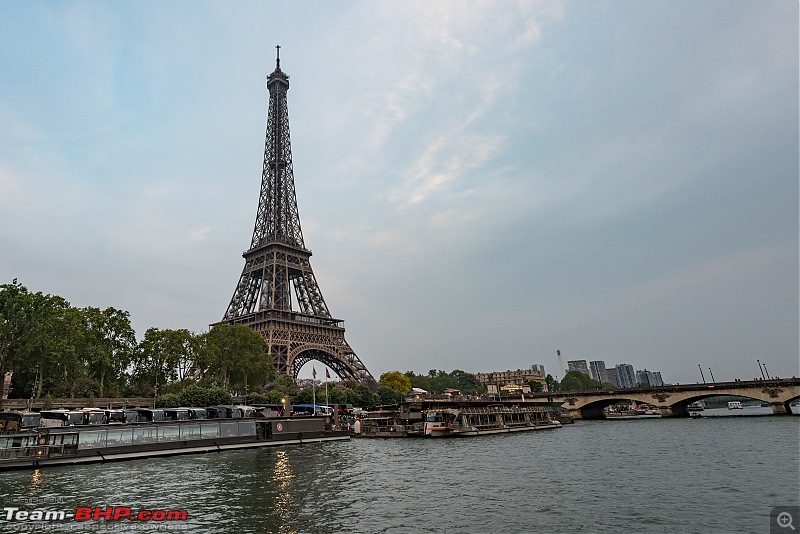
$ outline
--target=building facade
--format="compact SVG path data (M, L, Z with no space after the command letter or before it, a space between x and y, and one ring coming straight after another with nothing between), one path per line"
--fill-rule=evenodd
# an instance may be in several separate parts
M573 360L568 362L568 371L577 371L591 377L591 374L586 360Z
M509 370L501 372L478 373L474 376L485 386L494 386L499 389L504 386L522 386L534 381L542 384L542 391L548 391L543 373L538 370L530 369L520 369L515 371Z
M636 373L638 383L647 386L663 386L664 384L660 372L654 372L650 371L646 370L641 370Z
M633 366L629 364L618 364L615 368L618 388L630 388L634 387L638 384L636 375Z
M619 387L619 384L617 380L616 368L609 368L611 369L606 369L606 375L609 383L616 387Z
M592 361L589 365L590 370L592 378L602 383L606 383L609 382L606 367L604 361Z

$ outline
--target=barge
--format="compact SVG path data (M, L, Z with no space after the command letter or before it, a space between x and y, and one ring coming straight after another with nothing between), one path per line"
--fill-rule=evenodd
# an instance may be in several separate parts
M183 420L155 422L24 428L0 435L0 470L42 467L112 461L196 453L218 452L229 450L313 443L328 441L349 440L349 431L328 429L324 418L309 416L293 416L262 419L251 418Z
M550 418L548 412L542 407L529 407L494 405L483 407L448 408L427 411L425 415L424 432L425 437L463 437L531 431L561 428L561 422Z
M544 402L498 401L482 399L471 399L463 400L443 398L421 397L417 396L397 405L383 406L366 414L357 422L354 437L377 438L410 437L463 437L561 428L556 404Z

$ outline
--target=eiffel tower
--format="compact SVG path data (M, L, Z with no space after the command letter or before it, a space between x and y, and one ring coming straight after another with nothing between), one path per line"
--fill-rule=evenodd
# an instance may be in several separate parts
M277 374L289 375L296 379L301 368L310 361L316 360L327 366L343 379L367 383L375 380L345 340L343 321L332 317L319 288L309 260L312 253L305 247L301 229L294 183L287 102L289 76L281 70L278 45L276 67L268 77L269 107L259 203L250 248L243 253L245 265L222 322L247 325L265 337Z

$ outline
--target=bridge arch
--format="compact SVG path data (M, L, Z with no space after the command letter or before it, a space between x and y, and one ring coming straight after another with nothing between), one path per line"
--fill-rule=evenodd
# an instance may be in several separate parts
M359 380L357 372L354 368L349 367L338 355L331 352L325 345L305 345L289 354L287 360L287 365L290 375L295 380L297 380L301 368L311 361L318 361L344 380Z
M736 396L769 403L775 414L792 414L790 403L800 398L800 379L794 378L788 379L775 379L767 381L755 381L689 385L681 385L611 390L598 390L567 392L558 392L535 394L549 400L562 403L562 407L568 410L574 418L596 419L605 417L604 408L615 403L632 401L657 406L662 417L689 417L688 406L695 402L715 396Z

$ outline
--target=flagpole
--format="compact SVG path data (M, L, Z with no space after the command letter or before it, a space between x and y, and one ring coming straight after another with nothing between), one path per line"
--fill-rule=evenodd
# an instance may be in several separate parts
M316 415L316 411L315 390L315 386L316 372L314 368L312 366L312 415Z
M328 381L329 375L327 367L326 369L326 380L325 385L326 401L326 405L329 406L328 391Z

